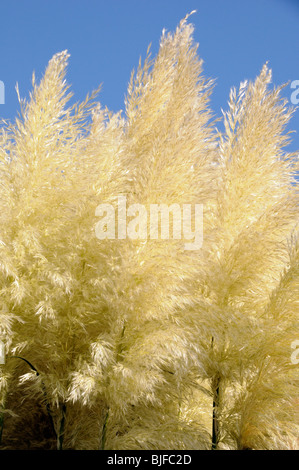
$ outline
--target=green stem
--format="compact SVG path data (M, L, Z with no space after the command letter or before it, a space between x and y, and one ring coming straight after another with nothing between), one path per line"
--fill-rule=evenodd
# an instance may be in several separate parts
M0 412L0 446L2 442L2 436L4 425L4 413L2 412Z
M63 449L64 431L66 415L66 406L64 403L62 406L62 416L60 421L60 425L59 432L57 438L57 450L61 450Z
M219 415L220 393L220 377L215 375L212 381L213 403L212 429L212 445L211 449L213 450L217 450L219 441ZM214 347L214 337L212 337L211 344L211 348L213 351Z
M101 450L105 450L106 438L107 427L109 415L109 409L108 407L106 414L102 430L101 448Z
M39 376L40 375L36 368L26 359L22 357L18 356L9 356L6 358L17 358L22 360L27 363L30 367L31 369L35 371L37 376Z
M41 383L42 389L46 404L46 408L48 416L50 420L52 430L57 439L57 434L55 429L53 417L46 390L46 389L44 384L42 380ZM38 376L40 375L36 368L26 359L20 356L9 356L6 358L15 358L20 359L27 363L30 367L31 369L35 371L37 377ZM1 444L1 437L3 429L3 424L4 416L3 419L0 418L0 426L2 425L2 427L0 427L0 442Z
M214 385L213 404L213 413L212 434L212 450L217 450L217 448L219 440L219 425L218 412L219 404L220 384L220 380L218 377L216 380L216 384Z

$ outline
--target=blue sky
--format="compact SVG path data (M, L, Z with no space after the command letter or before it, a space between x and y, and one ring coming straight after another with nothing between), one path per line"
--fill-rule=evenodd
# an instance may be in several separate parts
M0 104L0 117L13 120L19 109L15 87L18 81L21 97L27 97L31 87L32 70L40 79L49 60L57 52L67 49L71 55L67 79L71 85L75 101L79 101L102 83L103 87L99 97L101 104L114 111L124 108L124 98L132 69L138 65L139 57L145 57L147 47L151 42L153 56L157 52L162 29L172 31L183 17L195 8L198 12L190 18L195 27L195 41L199 43L199 55L203 58L205 76L217 79L210 105L216 117L221 115L221 108L226 109L230 87L237 86L245 79L254 79L267 60L273 71L273 83L277 85L290 81L299 80L299 0L58 0L2 0L0 6L0 79L5 85L5 104ZM299 150L299 133L293 135L293 141L288 150ZM292 120L290 128L299 131L299 109ZM293 91L289 85L284 90L284 96L290 100Z

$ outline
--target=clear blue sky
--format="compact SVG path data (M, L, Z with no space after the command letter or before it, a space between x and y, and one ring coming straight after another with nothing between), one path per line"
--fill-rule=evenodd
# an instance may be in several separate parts
M211 103L215 116L221 116L221 108L226 109L230 86L236 86L245 79L254 79L267 60L273 71L273 81L275 85L299 79L299 0L9 0L2 0L0 6L0 78L5 84L5 104L0 105L0 117L14 119L19 108L15 88L18 81L21 97L27 97L31 87L31 77L34 70L39 80L49 60L55 52L67 49L71 55L67 78L72 87L75 101L82 100L102 82L103 86L99 99L102 104L114 111L124 108L124 98L132 69L138 65L139 56L145 57L147 46L152 42L152 54L156 54L162 30L173 30L186 13L196 9L197 13L190 18L195 27L195 39L199 44L199 54L203 58L206 77L217 79ZM291 128L299 131L299 110L297 110L291 124ZM293 142L289 150L299 150L299 133L293 135ZM284 91L284 96L290 100L293 90L289 86Z

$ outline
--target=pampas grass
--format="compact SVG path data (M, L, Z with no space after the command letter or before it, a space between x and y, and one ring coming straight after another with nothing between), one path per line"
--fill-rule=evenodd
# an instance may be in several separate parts
M205 78L187 15L172 34L163 31L158 54L153 60L148 49L146 60L132 74L125 103L125 116L102 108L97 101L98 90L80 104L68 105L71 97L65 78L69 56L66 50L53 56L39 85L33 75L33 89L28 103L20 98L21 114L12 125L1 125L0 248L0 339L5 346L6 362L0 365L1 449L9 449L275 449L298 448L298 366L291 363L291 344L298 338L298 183L295 177L299 157L285 152L289 137L286 128L293 112L281 97L281 88L271 88L271 72L266 63L253 83L244 82L230 93L228 111L223 113L224 132L218 132L209 103L214 81ZM97 206L102 203L115 205L120 197L126 197L127 205L140 204L148 210L151 204L202 204L204 237L200 250L186 251L183 239L98 239L95 235Z

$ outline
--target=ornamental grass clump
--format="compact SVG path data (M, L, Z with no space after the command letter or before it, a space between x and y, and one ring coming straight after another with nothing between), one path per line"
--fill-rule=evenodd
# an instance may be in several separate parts
M98 89L79 104L70 105L71 94L65 78L69 55L66 50L53 56L39 84L33 76L33 89L28 103L20 98L21 112L13 124L2 123L0 141L0 339L4 349L0 372L0 436L2 449L140 449L293 449L298 447L298 365L291 360L292 344L298 337L298 183L295 177L299 158L284 151L289 141L287 126L293 112L281 97L281 88L271 88L271 71L266 64L254 82L245 82L231 91L228 111L223 114L224 132L218 132L209 101L214 81L205 78L187 15L172 34L163 31L157 56L152 60L149 49L145 61L132 73L125 102L125 113L112 113L97 102ZM202 212L190 211L188 232L183 209L200 207ZM151 217L153 206L160 216L158 230ZM163 229L163 209L169 217ZM190 233L200 241L190 240Z

